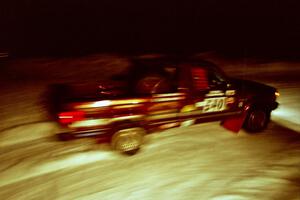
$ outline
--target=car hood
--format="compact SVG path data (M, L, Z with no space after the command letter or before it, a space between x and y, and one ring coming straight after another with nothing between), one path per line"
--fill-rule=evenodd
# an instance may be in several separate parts
M268 95L266 94L274 94L274 93L276 90L276 88L258 82L247 80L240 79L234 78L233 77L230 81L237 89L244 93Z

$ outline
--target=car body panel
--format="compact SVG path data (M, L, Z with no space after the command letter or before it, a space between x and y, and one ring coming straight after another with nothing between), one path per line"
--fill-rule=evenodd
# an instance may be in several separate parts
M276 89L256 82L235 79L227 77L221 70L212 64L207 64L206 62L194 63L183 63L168 64L160 63L158 67L145 67L142 71L140 66L136 68L132 68L132 73L126 76L120 81L104 81L88 85L76 85L68 86L64 93L59 94L65 99L59 102L59 109L57 113L58 120L62 126L71 133L78 136L91 135L106 135L110 135L117 131L120 127L142 127L149 132L169 128L180 126L181 123L187 120L193 120L197 123L201 122L221 120L224 127L235 132L241 128L249 106L261 104L272 110L276 108L278 104L275 96ZM68 123L62 121L70 119ZM76 116L72 116L75 112Z

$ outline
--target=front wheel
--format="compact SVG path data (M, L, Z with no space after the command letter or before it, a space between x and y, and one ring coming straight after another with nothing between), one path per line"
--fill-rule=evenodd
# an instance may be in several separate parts
M259 109L250 109L246 119L244 123L244 127L246 131L254 133L255 132L259 132L265 129L267 126L270 120L270 112L269 110Z

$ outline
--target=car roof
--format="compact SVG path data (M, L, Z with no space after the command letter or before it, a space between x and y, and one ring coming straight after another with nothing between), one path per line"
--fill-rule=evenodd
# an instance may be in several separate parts
M147 74L159 74L163 75L167 73L165 68L175 68L198 67L196 66L203 67L208 68L208 69L216 71L221 71L224 75L225 77L225 73L217 66L213 63L202 59L185 56L161 56L157 57L133 57L129 60L130 65L128 67L122 74L121 72L121 76L118 76L118 79L134 79L135 77L139 77L144 75Z
M195 63L207 65L214 65L213 63L202 59L185 56L160 56L162 57L158 57L142 58L135 58L131 59L132 63L139 64L152 64L157 63L174 64L191 63Z
M131 67L136 68L140 68L143 70L153 69L157 69L162 68L167 66L174 67L196 66L198 66L212 68L217 68L217 66L213 63L202 59L186 57L178 56L162 56L164 57L152 58L136 58L131 60Z

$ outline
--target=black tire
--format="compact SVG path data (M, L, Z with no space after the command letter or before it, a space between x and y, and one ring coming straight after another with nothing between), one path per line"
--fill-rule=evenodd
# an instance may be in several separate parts
M264 130L267 126L270 120L270 111L265 109L255 108L251 109L250 109L245 120L244 124L244 128L247 132L251 133L260 132Z
M126 155L131 156L136 154L140 149L139 147L138 149L136 149L124 152Z

